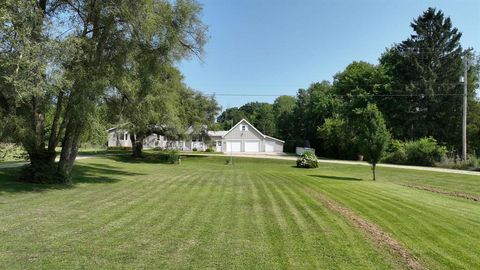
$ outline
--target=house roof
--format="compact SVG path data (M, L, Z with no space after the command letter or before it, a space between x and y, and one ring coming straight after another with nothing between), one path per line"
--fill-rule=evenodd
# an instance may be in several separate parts
M208 131L208 135L210 136L214 136L223 137L239 126L242 122L244 122L254 129L258 134L264 138L266 138L283 143L285 142L285 141L266 135L261 132L245 119L242 119L228 131ZM193 128L189 127L187 134L191 134L193 132ZM118 129L115 127L111 128L106 131L108 132Z
M265 137L273 140L278 141L282 143L285 143L285 141L279 139L266 135L265 136Z
M208 135L211 136L218 136L222 137L228 133L228 131L208 131Z
M257 129L250 123L245 119L242 119L222 136L222 137L226 135L236 128L237 128L238 124L239 125L243 122L247 123L250 126L258 133L264 138L268 138L274 140L284 143L284 141L270 136L264 134Z

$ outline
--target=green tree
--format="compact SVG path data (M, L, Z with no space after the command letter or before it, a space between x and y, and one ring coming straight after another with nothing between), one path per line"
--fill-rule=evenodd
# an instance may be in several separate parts
M278 96L273 103L273 114L275 117L275 132L274 134L276 137L286 141L290 141L294 139L295 133L295 128L294 113L297 101L296 101L295 97L289 96Z
M23 145L27 151L31 162L30 168L37 173L26 176L37 182L54 169L54 158L51 154L54 148L46 149L45 138L45 113L51 103L52 96L55 96L55 88L50 87L47 78L47 61L55 55L55 45L45 33L51 29L44 23L53 11L48 8L47 1L15 1L5 0L0 7L0 86L2 90L0 93L1 113L3 125L1 135L2 139Z
M346 120L344 119L343 115L336 114L333 117L325 119L325 123L318 128L319 137L322 137L324 156L329 157L339 158L346 159L351 159L356 158L357 152L356 147L352 140L352 132L347 124Z
M245 104L239 108L244 114L246 119L253 125L263 133L271 135L274 133L275 128L273 110L272 104L261 102L251 102Z
M167 66L156 67L154 70L146 68L141 60L139 63L132 63L129 72L124 74L116 83L116 90L111 92L108 97L109 113L113 115L117 115L115 125L124 127L129 130L132 144L132 156L141 158L144 139L151 134L155 133L166 136L178 133L182 125L180 121L180 88L185 86L180 83L181 78L179 72L174 68Z
M372 166L373 180L376 181L376 165L381 159L387 147L390 140L390 134L386 127L384 119L376 105L372 104L368 104L365 108L357 108L348 120L349 124L354 128L355 140L361 153L365 156L367 160Z
M123 72L128 72L130 51L143 51L154 57L154 61L171 63L200 52L205 40L205 27L199 19L200 6L194 1L180 0L175 2L142 0L138 1L55 0L19 1L5 0L0 7L0 15L2 19L0 26L0 84L2 88L0 99L2 106L1 114L5 119L5 129L11 131L9 138L25 147L30 157L31 165L27 169L27 180L35 182L59 181L64 183L69 179L81 140L93 119L98 116L96 108L100 106L105 93L114 88L119 77L119 67L125 67ZM55 148L60 142L62 147L59 164L55 164ZM50 120L48 129L46 125L46 119Z
M458 147L461 142L461 135L462 97L463 89L458 80L463 73L462 56L463 52L460 42L462 34L453 25L449 17L445 17L442 11L430 8L410 24L414 33L407 39L387 50L382 56L380 60L383 69L392 80L391 88L381 94L393 95L384 99L382 109L387 121L393 132L394 137L401 139L414 139L428 136L432 136L441 142ZM469 92L475 91L470 87Z
M215 117L218 115L220 108L214 97L205 95L200 92L192 90L189 88L183 88L181 96L181 106L180 104L181 111L180 118L183 127L189 128L181 133L177 133L177 137L171 137L175 138L200 139L207 143L210 138L208 135L208 130L213 130L215 127Z
M333 87L336 94L345 98L354 93L356 89L361 89L367 94L374 95L380 92L384 88L388 81L381 68L369 63L362 61L354 61L346 67L344 71L337 73L334 77Z
M220 125L221 130L222 129L227 130L231 129L234 125L242 119L247 118L244 111L243 111L237 107L231 107L233 108L228 108L224 111L217 117L217 121Z
M340 101L335 94L330 83L326 81L322 81L321 83L314 83L307 90L300 89L297 94L297 103L294 112L294 120L296 124L296 136L298 142L307 141L317 150L317 153L323 153L323 139L319 137L318 128L323 125L326 119L332 117L338 109L339 104Z
M254 126L255 126L263 133L269 135L273 135L275 132L275 118L272 104L265 103L261 103L263 104L259 107L255 113L255 117L253 121Z
M480 88L479 80L480 72L480 56L470 52L468 59L469 64L468 79L468 89L474 89L474 91L469 91L468 95L468 103L467 126L467 141L468 145L467 149L469 153L480 155L480 92L478 91Z
M217 119L217 122L220 123L223 128L227 130L229 129L239 121L244 118L248 121L263 133L271 135L275 133L275 120L273 112L273 108L272 104L260 102L251 102L245 104L239 108L235 107L226 109Z

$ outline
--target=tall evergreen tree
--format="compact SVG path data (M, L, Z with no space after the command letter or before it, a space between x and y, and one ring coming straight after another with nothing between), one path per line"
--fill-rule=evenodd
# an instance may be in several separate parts
M420 16L410 24L414 32L407 40L395 45L382 55L380 63L392 80L392 85L381 94L393 95L383 99L381 108L396 138L407 139L413 139L428 136L433 136L441 142L459 146L461 142L461 135L462 97L463 89L459 79L463 72L462 56L463 52L460 42L461 34L452 24L451 20L440 11L430 7Z

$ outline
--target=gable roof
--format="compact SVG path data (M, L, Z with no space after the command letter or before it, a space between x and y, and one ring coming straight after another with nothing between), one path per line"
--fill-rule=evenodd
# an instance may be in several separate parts
M265 139L266 138L272 139L280 142L284 143L284 141L273 137L269 136L266 135L261 132L245 119L241 119L240 121L224 134L222 137L226 136L229 133L236 128L243 122L244 122L254 129L257 133Z
M282 143L285 143L285 141L279 139L266 135L265 136L265 137L273 140L278 141Z

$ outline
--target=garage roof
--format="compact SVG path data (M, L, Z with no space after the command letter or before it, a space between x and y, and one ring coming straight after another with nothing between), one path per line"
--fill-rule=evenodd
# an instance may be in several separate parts
M284 141L267 135L265 135L257 129L250 123L245 119L243 119L241 120L229 130L225 132L226 133L221 136L223 137L229 133L233 130L240 124L243 122L247 123L250 127L251 127L257 132L264 138L266 138L281 142L282 143L284 143Z

